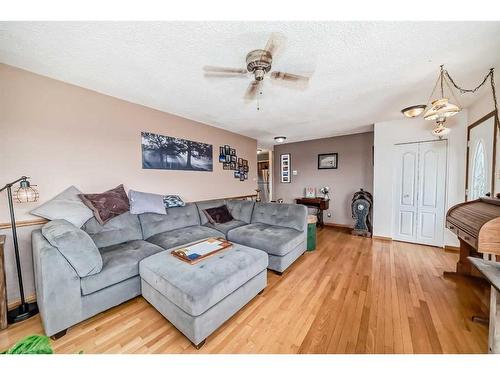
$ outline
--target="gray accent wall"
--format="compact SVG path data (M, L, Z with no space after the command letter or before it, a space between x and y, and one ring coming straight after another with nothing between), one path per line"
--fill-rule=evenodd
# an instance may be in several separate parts
M373 132L357 134L275 145L274 150L274 199L284 198L285 203L292 203L296 198L304 196L306 187L316 187L318 196L322 196L318 190L324 186L330 186L330 209L324 213L324 223L331 223L349 225L353 223L350 206L353 194L361 188L373 193L373 147L374 141ZM297 171L297 175L292 175L291 183L281 183L280 174L280 154L291 153L291 171ZM318 153L338 153L338 169L326 170L319 170L317 167Z

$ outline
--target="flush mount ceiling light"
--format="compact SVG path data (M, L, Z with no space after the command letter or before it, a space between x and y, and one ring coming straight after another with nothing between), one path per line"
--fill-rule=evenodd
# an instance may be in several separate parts
M257 149L257 154L259 154L264 150L261 149Z
M278 136L274 137L274 140L278 143L283 143L286 139L286 137L284 136Z
M409 118L413 118L418 116L422 114L424 111L426 107L426 105L422 105L424 104L420 105L415 105L402 109L401 111L404 116Z

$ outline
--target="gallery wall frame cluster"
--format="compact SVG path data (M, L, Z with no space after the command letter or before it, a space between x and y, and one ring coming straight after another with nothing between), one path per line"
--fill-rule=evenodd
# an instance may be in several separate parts
M229 146L229 145L219 146L219 162L223 164L223 170L229 170L234 171L234 178L244 181L248 179L248 175L249 169L248 160L238 157L237 154L236 149Z

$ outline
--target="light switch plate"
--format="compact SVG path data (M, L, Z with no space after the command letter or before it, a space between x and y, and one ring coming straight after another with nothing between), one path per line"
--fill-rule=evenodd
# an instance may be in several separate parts
M298 175L298 171L297 170L293 170L292 173L294 175Z

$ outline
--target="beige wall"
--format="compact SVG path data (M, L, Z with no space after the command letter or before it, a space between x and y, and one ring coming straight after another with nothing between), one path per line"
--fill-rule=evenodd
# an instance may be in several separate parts
M123 183L125 188L160 193L178 194L187 201L201 200L219 197L254 194L256 186L256 140L190 120L111 97L2 64L0 66L0 186L23 175L31 176L33 183L38 185L41 202L34 204L15 205L17 220L34 219L28 212L39 204L51 198L70 185L74 185L84 192L101 192ZM141 130L213 144L214 155L213 172L146 170L141 169ZM228 144L237 149L238 156L249 160L250 170L249 179L244 182L234 179L232 171L224 171L218 160L218 146ZM23 237L21 253L28 293L33 293L32 283L31 254L28 239ZM6 250L9 300L17 296L12 248ZM0 195L0 223L9 221L6 195L4 191ZM10 231L0 231L9 236L6 243L11 244ZM30 230L23 230L22 235L29 235Z
M285 202L293 202L295 198L304 196L304 188L314 186L317 190L317 195L321 196L319 189L324 186L329 186L331 190L330 197L330 209L324 213L324 222L331 223L352 225L351 202L353 194L361 188L372 193L373 175L372 155L373 137L373 132L335 137L278 145L274 149L274 199L283 198ZM280 174L280 154L291 153L291 169L297 171L297 175L292 177L292 183L281 183ZM338 169L330 170L317 170L317 154L338 152Z

